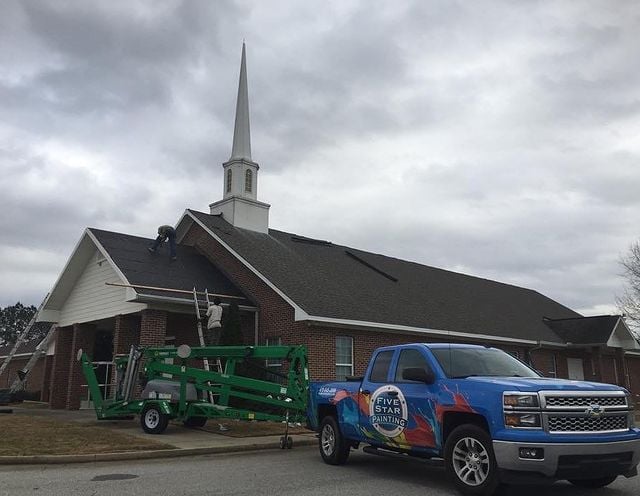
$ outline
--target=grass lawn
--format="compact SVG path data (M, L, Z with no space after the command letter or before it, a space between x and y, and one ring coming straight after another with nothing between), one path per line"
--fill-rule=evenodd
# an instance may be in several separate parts
M174 447L165 444L123 434L110 429L72 422L64 422L33 416L14 414L2 414L0 418L0 456L49 455L76 454L90 454L116 452L170 449Z

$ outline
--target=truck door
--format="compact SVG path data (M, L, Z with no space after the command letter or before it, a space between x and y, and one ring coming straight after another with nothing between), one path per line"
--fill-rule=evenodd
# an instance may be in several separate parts
M374 445L390 448L436 452L438 439L433 386L425 383L403 379L403 371L408 368L421 368L431 374L431 370L427 360L419 348L407 347L399 350L382 350L374 357L369 371L362 384L361 394L367 407L360 410L360 428L365 440Z
M382 350L372 357L372 362L362 383L360 393L361 397L360 418L360 428L362 435L362 439L374 445L385 446L389 444L394 437L402 431L402 426L394 424L402 422L403 416L402 408L407 406L401 402L402 395L390 382L390 372L395 350Z
M395 386L402 394L406 403L406 424L402 433L394 439L401 447L423 451L437 451L439 440L439 425L436 418L435 408L437 395L433 384L403 379L403 372L407 369L423 369L428 376L435 377L425 356L420 348L407 347L400 350L394 371L393 380Z

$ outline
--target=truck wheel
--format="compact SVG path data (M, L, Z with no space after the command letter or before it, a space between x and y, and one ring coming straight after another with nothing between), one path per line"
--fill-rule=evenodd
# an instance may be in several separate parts
M167 427L169 420L169 416L160 411L159 406L152 404L147 404L142 411L140 419L142 428L146 433L153 434L161 434Z
M499 479L491 439L485 430L475 425L467 424L455 428L447 438L444 451L445 470L456 486L465 494L487 496L494 494L499 485Z
M609 476L607 477L596 478L590 479L570 479L569 482L574 485L583 488L593 488L591 489L600 488L606 486L612 483L618 476Z
M327 416L322 421L320 425L319 445L320 453L325 463L333 465L340 465L346 463L350 452L350 445L340 432L338 424L336 420L333 416Z
M186 427L191 428L199 428L203 427L206 423L208 419L207 417L188 417L183 421L183 425Z

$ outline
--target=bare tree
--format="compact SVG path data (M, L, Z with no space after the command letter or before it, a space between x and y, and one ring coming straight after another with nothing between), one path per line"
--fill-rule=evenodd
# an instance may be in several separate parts
M636 241L631 246L627 254L621 258L620 263L624 270L624 275L626 282L624 293L620 296L616 296L616 302L620 310L626 317L627 322L637 336L640 331L640 241Z

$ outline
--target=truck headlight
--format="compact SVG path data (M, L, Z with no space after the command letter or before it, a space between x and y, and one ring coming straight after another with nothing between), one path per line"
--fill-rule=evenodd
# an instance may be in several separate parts
M538 394L505 394L503 397L503 404L505 407L518 408L535 408L539 406Z
M517 413L505 412L505 424L507 427L518 428L541 428L541 417L539 413Z

